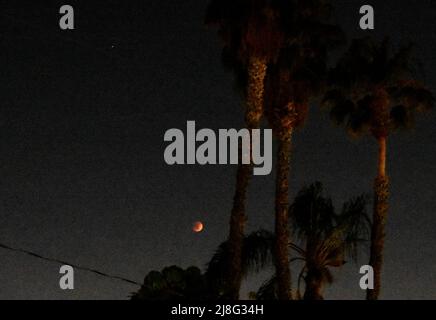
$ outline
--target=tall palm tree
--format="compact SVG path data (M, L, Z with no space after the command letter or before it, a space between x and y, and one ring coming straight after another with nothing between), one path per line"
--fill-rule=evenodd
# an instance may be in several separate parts
M371 236L371 250L369 264L374 268L374 289L367 291L367 300L377 300L380 294L384 244L385 240L385 228L388 212L389 180L386 170L387 146L387 138L393 132L399 129L409 128L413 125L416 113L430 109L435 102L431 92L421 83L414 79L411 59L412 47L407 45L392 54L389 42L386 38L382 43L376 43L367 38L354 40L348 51L332 72L332 83L334 88L326 94L324 102L330 109L331 117L337 124L344 125L353 136L364 134L370 134L376 139L378 146L377 174L374 185L374 197L373 226Z
M292 298L291 289L291 275L289 265L288 245L289 241L289 231L287 227L288 215L289 180L291 153L291 144L294 130L303 124L306 117L310 100L318 96L323 86L326 70L328 50L342 42L343 34L338 27L328 24L330 9L328 2L320 0L310 1L301 1L277 1L276 4L279 11L283 13L282 27L285 31L286 45L281 49L276 63L270 65L266 80L265 112L278 141L276 179L275 212L275 255L276 275L280 299L286 300Z
M245 92L246 98L245 121L248 130L259 128L263 112L264 84L268 64L276 57L283 40L277 20L277 13L271 5L272 0L212 0L207 9L206 24L218 26L220 36L224 43L224 51L226 58L231 57L232 64L237 66L237 71L246 70L246 87ZM249 180L252 174L253 166L240 163L237 170L236 187L230 221L228 266L226 268L226 285L224 296L230 299L238 299L242 279L241 260L242 244L244 236L246 196Z

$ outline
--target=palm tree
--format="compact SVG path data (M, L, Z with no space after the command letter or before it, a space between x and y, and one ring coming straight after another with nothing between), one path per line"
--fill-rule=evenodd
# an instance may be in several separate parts
M297 256L291 259L290 263L303 260L304 264L300 272L297 298L301 298L300 289L300 283L303 278L306 285L304 299L322 299L322 291L325 285L334 281L329 268L343 266L345 257L356 261L360 247L368 241L370 230L370 222L366 212L367 201L365 196L353 198L344 204L341 212L337 214L332 204L332 199L323 196L323 191L321 183L315 183L309 187L301 189L290 209L293 218L287 222L287 227L292 227L296 231L297 241L289 243L287 250L289 255L291 251L297 252ZM245 237L243 243L242 265L243 275L246 276L258 272L271 265L274 259L275 234L265 230L260 230ZM228 242L223 242L215 253L208 266L206 273L206 277L213 287L220 288L219 282L223 275L222 269L228 256ZM274 275L271 279L264 283L256 294L256 299L263 300L280 299L278 278Z
M286 41L286 46L281 49L277 62L270 65L266 80L265 113L278 141L276 181L275 210L275 256L276 274L280 299L287 300L292 298L291 289L291 275L289 265L288 245L289 241L289 231L287 227L288 215L289 180L291 153L291 144L294 130L303 124L306 117L310 100L318 96L323 86L326 72L327 56L328 50L342 42L343 34L339 27L327 24L330 14L330 7L326 1L277 1L277 6L283 14L283 22L282 26L285 31Z
M220 36L224 42L224 55L230 58L231 64L237 66L237 71L246 70L246 87L245 92L246 98L245 121L248 130L259 128L263 112L264 84L268 63L276 57L283 40L277 20L277 12L272 9L271 0L212 0L207 8L206 24L218 26ZM230 299L238 299L242 279L241 262L242 243L244 237L246 193L253 168L251 164L247 165L240 163L237 170L236 187L230 221L228 266L226 268L226 289L224 295Z
M289 183L291 152L291 145L294 129L303 124L308 110L308 94L300 92L302 96L299 100L293 89L296 88L296 91L306 91L310 90L311 86L295 88L302 83L294 77L293 67L295 60L290 50L282 50L282 53L277 64L270 67L266 83L266 95L265 104L266 114L270 124L278 141L276 176L275 207L275 257L276 275L280 299L287 300L292 299L291 286L291 274L289 266L289 258L287 245L289 242L289 229L287 228L289 200Z
M357 260L359 246L369 239L370 223L366 211L366 197L362 196L351 199L343 205L341 212L337 214L330 198L324 197L322 185L318 182L300 191L290 209L292 213L292 225L301 244L291 244L291 248L299 255L293 261L302 260L304 264L298 279L298 293L300 297L300 283L303 278L305 282L304 300L319 300L323 299L322 291L326 284L331 284L333 280L330 268L343 266L347 257L355 261Z
M374 270L374 289L367 291L367 300L378 300L381 288L381 278L385 237L385 228L388 212L389 180L386 171L387 145L387 138L393 132L399 129L409 128L413 125L416 113L430 109L435 101L431 92L413 77L411 57L412 47L408 46L401 47L397 52L391 53L389 41L385 39L382 43L375 43L367 38L354 40L348 51L339 62L332 72L332 90L327 93L323 103L330 108L331 117L337 124L342 125L354 136L364 134L370 134L376 139L379 149L378 153L377 174L374 185L374 197L373 226L371 234L371 243L370 264Z
M332 204L332 200L323 196L323 189L321 183L315 183L309 187L302 189L298 194L290 208L292 220L291 224L297 235L298 243L290 243L289 248L298 255L290 260L291 262L304 261L298 278L297 299L314 300L323 300L323 290L326 285L333 283L333 277L330 269L333 267L338 268L344 266L346 258L357 260L360 247L369 239L370 222L366 212L366 196L355 197L344 204L341 212L337 214ZM277 299L278 282L275 275L270 280L266 281L257 292L256 298L260 300L268 300ZM305 295L300 294L301 280L305 282ZM274 236L270 234L265 236L267 240Z

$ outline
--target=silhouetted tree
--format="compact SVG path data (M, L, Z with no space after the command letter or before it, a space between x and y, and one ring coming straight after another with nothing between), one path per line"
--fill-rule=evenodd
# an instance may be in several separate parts
M212 0L207 8L206 24L218 26L220 36L224 43L224 56L235 66L238 73L246 69L246 87L245 91L246 97L245 122L249 130L259 128L263 112L264 82L268 63L275 59L283 40L282 34L277 21L277 13L271 5L272 0ZM230 241L228 265L226 269L225 294L229 299L238 299L242 276L241 269L241 255L245 221L245 207L246 193L253 167L249 165L239 164L237 174L236 187L230 221L229 243Z
M226 299L226 267L230 258L229 241L227 240L219 245L213 256L207 265L204 274L198 267L190 267L185 270L177 266L166 267L161 272L157 271L152 271L147 274L140 290L132 295L132 300L155 300L160 301L177 300L213 300ZM241 270L242 278L257 272L266 266L272 264L272 259L271 250L273 242L268 231L261 230L248 235L243 238L242 253L242 261L244 261Z
M413 125L416 113L430 109L434 103L434 99L430 91L413 77L411 56L412 46L401 47L397 52L391 52L391 47L388 40L376 43L368 38L354 40L349 49L332 72L331 80L333 87L325 96L324 102L330 109L331 117L337 124L342 125L354 136L365 134L370 134L376 139L379 149L377 168L377 174L374 185L374 200L373 225L371 239L371 251L369 264L374 268L375 278L375 289L367 291L367 299L372 300L378 299L381 287L381 278L386 221L388 212L389 180L386 173L387 139L390 134L399 129L407 129Z
M343 266L346 258L356 261L359 247L369 240L370 224L366 211L367 202L365 196L357 197L346 202L339 213L336 213L331 199L323 195L323 189L321 183L316 183L299 192L291 208L292 225L301 244L291 244L291 248L299 255L295 260L304 260L304 266L300 273L298 281L298 292L300 288L300 280L304 278L305 284L304 300L318 300L323 299L322 291L326 284L332 283L333 279L330 268Z
M243 240L241 254L241 272L242 278L259 271L272 263L271 249L273 246L273 239L270 232L264 230L260 230L243 237ZM214 292L213 294L218 297L225 297L226 267L230 258L230 242L227 240L220 245L207 265L207 268L205 274L207 280Z
M246 120L248 128L255 128L259 126L263 109L264 93L264 81L267 74L267 65L272 69L268 79L270 90L266 101L270 120L279 140L276 198L276 231L277 235L276 248L276 265L280 286L281 299L291 299L291 278L286 251L288 231L282 222L287 220L289 166L292 131L304 120L309 99L317 93L323 80L328 49L344 40L343 34L339 28L327 23L332 7L324 0L305 1L301 0L247 1L213 1L209 7L207 18L207 23L218 24L224 43L223 58L224 64L235 72L237 82L247 101ZM238 168L236 190L231 217L229 238L233 244L230 249L231 255L228 280L230 297L235 298L240 286L240 246L243 236L245 217L245 196L252 167L242 165ZM280 52L280 59L275 63Z
M323 0L305 1L301 0L297 1L277 0L275 4L276 8L282 15L281 25L286 41L284 46L281 50L276 63L272 63L269 67L266 79L265 111L270 124L278 140L276 179L275 212L275 256L276 274L280 299L287 299L292 298L291 287L291 275L289 265L288 245L289 241L289 231L287 227L289 200L289 181L291 154L291 144L294 130L303 124L306 117L310 101L317 98L325 84L328 54L329 50L344 42L344 36L340 28L328 23L331 12L331 7L328 2Z
M145 278L144 283L138 292L132 295L132 300L170 301L173 300L179 301L200 300L209 300L214 298L213 291L207 282L206 278L197 267L191 267L185 270L177 266L172 266L163 269L161 272L157 271L151 271Z

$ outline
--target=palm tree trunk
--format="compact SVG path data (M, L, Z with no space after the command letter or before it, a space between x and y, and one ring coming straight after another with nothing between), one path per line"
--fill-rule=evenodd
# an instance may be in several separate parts
M293 130L291 129L279 135L278 160L277 167L275 205L275 263L278 288L278 296L279 300L288 300L292 299L291 288L291 276L289 262L289 223L288 219L289 201L288 199L290 162L291 142Z
M249 182L252 172L252 166L239 164L237 171L236 188L233 202L233 206L230 219L229 250L229 255L228 266L226 273L224 299L237 300L239 299L239 293L242 280L242 250L244 235L245 219L246 221L245 213L246 195Z
M232 300L238 300L242 279L242 249L246 216L245 213L247 188L252 174L253 168L252 164L246 166L240 162L237 172L236 188L233 203L230 220L230 229L228 241L229 245L229 263L225 275L224 283L225 287L224 298ZM252 57L249 62L248 73L248 81L245 122L249 130L259 128L261 119L263 112L264 83L267 69L266 60L256 57Z
M373 222L371 236L371 243L370 260L369 265L373 267L374 273L374 290L367 289L367 300L378 300L381 289L381 277L383 261L383 254L385 238L385 228L387 219L388 211L389 185L389 180L386 174L386 153L387 137L380 137L378 140L379 147L378 170L378 175L375 180L374 189L374 201Z
M306 287L305 289L304 300L324 300L322 293L322 285L321 281L314 276L314 272L313 271L309 269L305 278Z
M378 139L379 150L378 157L378 177L386 177L386 162L387 142L387 137L383 137Z

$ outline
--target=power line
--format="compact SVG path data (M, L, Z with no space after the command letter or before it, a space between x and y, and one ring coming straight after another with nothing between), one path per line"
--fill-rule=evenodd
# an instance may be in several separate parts
M111 275L92 268L84 267L61 260L53 258L46 257L36 253L24 249L16 248L0 243L0 248L11 251L25 254L34 258L46 261L63 265L68 265L76 269L88 272L93 273L102 277L120 281L139 286L142 286L142 284L133 280L128 279L123 277ZM97 51L100 53L113 57L114 56L120 59L122 57L112 52L110 56L106 50L89 44L88 42L78 41L68 37L62 37L58 35L54 35L59 39L80 45L84 48ZM16 22L28 25L28 24L25 20L21 20L15 17L13 17L7 14L2 14L2 17L10 20ZM32 29L36 26L32 25Z
M16 248L9 246L0 243L0 248L11 251L16 252L22 253L35 258L46 261L63 265L67 265L72 267L76 269L88 272L93 273L102 277L120 281L139 286L142 286L142 284L133 280L128 279L123 277L111 275L100 271L95 269L90 268L72 264L68 262L53 258L46 257L36 253L24 249Z

